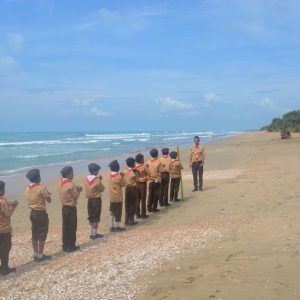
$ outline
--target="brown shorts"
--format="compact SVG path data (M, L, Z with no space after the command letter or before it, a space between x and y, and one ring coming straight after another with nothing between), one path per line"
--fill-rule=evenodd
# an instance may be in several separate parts
M32 224L32 240L35 241L45 241L47 237L49 225L49 221L47 212L44 210L32 210L30 215L30 219Z
M98 198L88 198L88 202L87 206L88 212L88 220L92 223L96 223L100 222L101 209L102 205L102 201L100 197Z
M115 218L116 223L117 222L121 222L122 214L122 209L123 203L121 202L111 202L110 205L110 211Z

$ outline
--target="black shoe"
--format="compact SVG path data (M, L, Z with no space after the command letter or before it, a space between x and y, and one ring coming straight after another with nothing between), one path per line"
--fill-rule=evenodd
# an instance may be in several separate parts
M164 203L160 203L160 207L162 207L166 205Z
M195 188L191 191L193 192L198 191L198 188Z
M161 211L158 209L154 209L153 212L155 213Z
M128 222L127 225L130 226L136 225L139 223L136 221L131 221L133 222Z
M44 255L40 258L39 257L35 257L35 261L40 262L47 260L49 260L53 257L52 256Z
M136 217L137 219L141 219L143 217L139 214L137 214Z
M164 206L171 206L169 205L171 204L168 203L164 204Z
M204 188L199 188L199 192L200 190L202 193L203 189Z
M80 250L80 246L75 246L73 247L66 252L70 252L68 253L74 252Z
M175 202L182 201L179 199L175 199Z
M153 209L152 208L148 208L148 212L153 212Z
M115 230L113 231L118 232L124 231L127 230L123 227L117 227L113 229Z
M172 199L170 199L170 202L174 202L174 200Z
M149 215L142 215L141 218L144 219L149 218Z
M115 232L115 228L111 227L110 230L110 232Z
M1 270L1 274L2 276L6 276L10 274L11 273L16 272L16 268L5 268Z

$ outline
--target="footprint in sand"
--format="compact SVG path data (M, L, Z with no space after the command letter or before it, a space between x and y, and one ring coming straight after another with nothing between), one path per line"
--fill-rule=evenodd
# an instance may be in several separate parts
M195 270L199 268L199 266L197 265L193 265L188 268L191 270Z
M196 279L193 277L189 277L183 280L181 281L184 283L191 283Z
M234 253L233 253L229 255L228 256L226 259L226 261L230 261L230 260L238 255L243 253L245 251L239 251Z

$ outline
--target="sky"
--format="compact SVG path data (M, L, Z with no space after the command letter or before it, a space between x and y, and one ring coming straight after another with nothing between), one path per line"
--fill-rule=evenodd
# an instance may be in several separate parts
M258 129L273 119L291 110L300 108L300 1L296 0L155 0L147 1L139 0L105 1L97 0L0 0L0 131L47 131L168 130L245 130Z

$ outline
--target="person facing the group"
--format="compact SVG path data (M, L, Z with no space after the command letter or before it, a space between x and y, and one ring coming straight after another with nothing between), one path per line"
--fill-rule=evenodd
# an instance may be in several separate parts
M123 177L119 172L120 170L120 166L117 160L113 160L109 165L110 171L108 178L109 187L110 201L110 232L116 232L123 231L126 229L120 226L121 224L122 214L123 196L122 189L125 185Z
M170 152L170 154L172 161L172 168L170 173L171 173L170 195L170 202L179 201L178 197L178 193L180 185L181 179L181 170L183 169L183 165L182 164L177 158L178 157L178 153L175 151Z
M80 247L76 245L77 217L77 200L79 196L83 189L81 186L77 186L72 182L74 175L73 168L70 166L66 166L60 171L62 178L59 183L59 193L62 205L62 246L63 252L72 252L76 251L80 249Z
M134 221L134 217L136 212L137 202L137 190L136 183L137 185L138 174L137 170L134 169L135 165L135 159L131 157L130 157L126 159L126 163L128 167L128 168L123 171L123 177L126 188L125 189L125 225L130 226L135 225L139 222Z
M137 218L142 218L144 219L149 217L146 213L146 207L147 187L147 169L144 163L144 156L140 153L136 155L135 159L136 165L135 164L135 169L138 173L137 184L137 203L136 214Z
M0 275L5 276L16 271L16 268L9 268L9 254L12 246L11 235L12 231L11 222L11 217L14 211L18 204L18 201L16 200L12 202L8 202L6 198L4 197L5 193L5 183L2 181L0 181L0 263L1 261L0 270Z
M29 208L31 209L30 218L32 226L31 228L32 232L32 245L34 254L33 256L35 261L39 262L45 260L49 259L52 257L44 254L44 247L46 239L48 234L49 226L49 220L48 215L46 211L46 202L51 203L51 194L46 187L40 184L41 178L39 169L32 169L27 172L26 177L30 183L26 189L25 194Z
M84 180L84 184L85 196L88 199L87 204L88 217L89 223L88 228L89 226L90 239L96 239L104 237L102 234L98 234L97 231L100 220L102 204L101 193L104 192L105 188L102 182L102 176L98 174L101 168L97 163L92 163L88 165L88 168L90 175L86 176Z
M172 168L172 161L169 156L169 149L167 148L163 148L162 151L162 155L159 159L160 165L160 196L159 198L160 206L171 206L168 202L169 187L170 179L170 172Z
M200 144L200 140L199 136L195 136L194 139L194 144L190 149L190 156L189 158L190 166L192 169L193 178L194 186L193 192L196 191L203 191L203 167L205 159L205 146Z
M161 165L158 159L158 150L154 148L150 152L150 154L151 158L147 161L146 165L148 172L149 185L148 190L148 196L147 207L149 212L153 212L155 213L160 211L157 208L159 196L160 184L160 173Z

